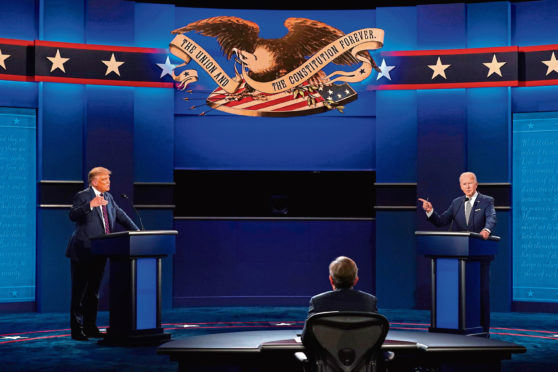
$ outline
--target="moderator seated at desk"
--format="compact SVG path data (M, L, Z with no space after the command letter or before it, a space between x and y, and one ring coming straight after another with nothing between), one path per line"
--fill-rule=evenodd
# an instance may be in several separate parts
M199 371L201 366L214 367L216 371L234 370L234 367L244 368L249 367L253 370L269 371L301 371L302 367L293 355L298 351L304 351L304 347L300 341L301 329L290 329L288 330L277 330L221 333L195 336L168 342L158 348L157 353L169 355L170 359L177 361L179 371ZM444 366L448 370L461 369L462 365L475 372L488 371L500 371L501 360L511 358L512 353L522 353L526 351L525 347L512 343L485 338L449 334L390 330L382 347L386 351L394 351L395 357L390 364L390 371L411 371L415 366L430 367Z

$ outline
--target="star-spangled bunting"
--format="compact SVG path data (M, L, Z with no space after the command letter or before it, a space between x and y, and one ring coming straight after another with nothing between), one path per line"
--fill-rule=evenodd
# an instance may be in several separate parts
M501 70L502 66L506 64L508 62L499 62L497 59L496 55L494 54L491 62L487 63L483 63L483 65L489 68L489 70L487 74L487 77L491 77L490 76L495 73L501 77L502 77L502 73Z
M56 55L53 57L47 57L48 60L52 62L52 64L50 72L55 71L53 70L59 69L63 72L65 73L64 64L66 62L70 59L61 57L59 48L58 50L57 48Z
M555 56L555 55L554 51L551 56L550 60L542 61L542 63L546 65L548 68L546 74L547 75L548 75L553 72L557 72L558 74L558 61Z
M396 67L394 66L388 66L386 63L385 59L382 59L381 65L379 66L380 70L380 71L377 76L376 80L378 80L383 77L388 78L386 79L391 80L390 71L394 69Z
M445 79L447 79L445 72L445 70L451 66L451 64L442 64L441 59L439 56L435 65L428 65L429 68L433 70L433 73L431 79L433 79L438 76L442 76Z
M107 70L106 71L105 76L112 72L113 72L119 76L120 76L119 67L125 63L125 62L116 60L115 57L114 53L112 53L110 60L106 61L107 60L102 60L102 64L103 63L107 66Z
M157 67L158 66L162 69L160 77L162 78L163 77L168 74L170 76L172 76L172 73L176 66L175 65L170 63L170 60L168 56L167 56L164 64L160 63L157 63Z
M8 54L3 54L1 48L0 50L0 66L5 70L6 70L6 66L5 63L6 59L7 59L12 56Z
M375 80L367 85L370 89L423 89L504 86L527 86L558 85L558 45L524 46L424 51L380 52L382 62ZM0 80L65 82L83 84L97 84L130 86L175 87L171 74L175 67L169 59L168 50L164 49L67 43L38 40L31 41L0 38Z

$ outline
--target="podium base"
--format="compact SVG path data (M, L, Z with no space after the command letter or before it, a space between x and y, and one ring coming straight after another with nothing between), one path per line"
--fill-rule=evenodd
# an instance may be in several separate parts
M124 333L111 332L110 328L109 328L104 338L98 341L99 344L114 346L137 346L158 345L168 341L171 339L171 335L167 333L164 333L162 328L143 330L134 330Z

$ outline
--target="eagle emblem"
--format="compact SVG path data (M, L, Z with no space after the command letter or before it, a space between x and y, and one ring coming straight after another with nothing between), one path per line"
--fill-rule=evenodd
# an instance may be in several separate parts
M283 116L304 115L336 109L342 112L344 104L358 98L356 93L347 82L363 81L373 70L380 71L368 50L381 47L383 40L383 30L369 28L346 34L342 31L319 21L302 18L288 18L283 22L287 32L283 37L274 39L261 38L259 24L233 16L219 16L196 21L171 32L176 36L170 47L172 53L184 60L183 66L194 60L221 86L211 93L206 102L211 108L231 113L255 116ZM235 76L229 77L205 49L185 35L191 32L215 38L224 57L235 62ZM188 70L172 77L178 82L179 88L184 89L191 83L197 81L197 72ZM323 70L328 64L342 66L360 65L355 71L337 71L328 75Z

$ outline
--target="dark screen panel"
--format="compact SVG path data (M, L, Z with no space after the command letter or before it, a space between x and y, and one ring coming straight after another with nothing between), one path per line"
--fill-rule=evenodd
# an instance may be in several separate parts
M175 170L175 217L198 216L247 217L305 217L368 218L373 217L374 194L373 190L375 171L302 172L274 171L207 171Z

